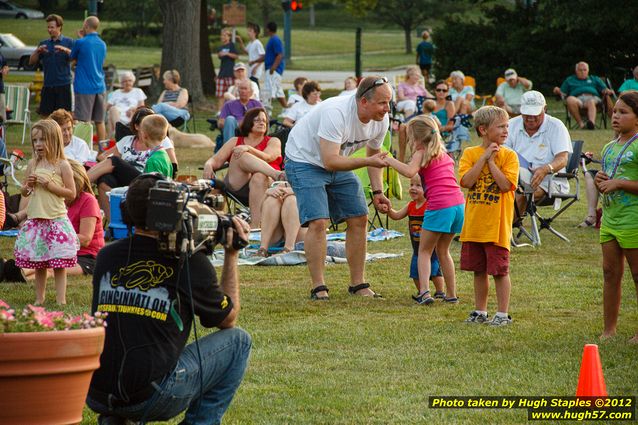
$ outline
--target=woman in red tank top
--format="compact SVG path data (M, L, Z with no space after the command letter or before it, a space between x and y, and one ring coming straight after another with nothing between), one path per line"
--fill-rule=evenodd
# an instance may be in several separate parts
M269 120L266 111L262 108L254 108L247 111L239 128L242 136L230 138L215 155L205 162L203 178L215 178L215 171L220 169L224 164L229 163L228 171L224 179L226 190L234 195L243 203L249 206L252 218L251 223L252 228L260 228L261 214L261 205L266 191L273 180L285 180L285 173L281 170L282 164L281 143L278 138L267 136Z

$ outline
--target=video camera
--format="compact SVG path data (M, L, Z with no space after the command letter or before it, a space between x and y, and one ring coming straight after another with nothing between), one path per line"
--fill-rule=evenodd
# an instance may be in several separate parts
M217 188L223 192L224 188L221 182L214 180L204 180L200 179L194 184L187 184L163 180L158 180L149 192L146 225L148 229L159 232L158 247L160 252L178 257L188 252L193 253L204 250L207 255L211 255L217 243L226 244L227 230L235 227L231 216L220 211L224 200L222 195L213 193L213 189ZM243 248L247 245L247 241L240 239L235 231L231 246L238 250ZM245 210L236 216L249 222L251 216Z

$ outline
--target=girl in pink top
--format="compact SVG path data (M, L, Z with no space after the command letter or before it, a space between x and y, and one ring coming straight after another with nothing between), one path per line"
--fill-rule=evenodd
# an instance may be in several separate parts
M435 247L446 284L446 296L443 301L450 303L457 303L454 262L449 252L449 248L455 234L461 232L464 216L464 198L454 173L454 161L448 156L437 124L432 117L420 115L411 120L407 127L408 143L412 143L413 156L409 163L405 164L393 158L386 157L386 163L405 176L410 178L418 173L421 177L428 203L423 222L418 255L419 287L418 303L428 305L434 302L429 290L430 258Z

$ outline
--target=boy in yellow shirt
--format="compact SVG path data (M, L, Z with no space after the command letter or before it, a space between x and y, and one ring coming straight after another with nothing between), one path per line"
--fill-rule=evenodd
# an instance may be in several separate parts
M466 148L460 160L459 169L460 186L468 189L466 199L465 220L460 237L462 242L461 259L461 269L474 272L475 309L465 321L471 323L486 323L496 326L510 325L512 320L508 313L511 284L509 273L509 255L514 209L514 194L518 180L519 163L516 153L503 145L508 137L508 113L503 109L493 106L483 106L474 115L476 132L482 139L482 145ZM489 282L489 275L493 275L495 283L498 309L493 319L488 322L487 305Z

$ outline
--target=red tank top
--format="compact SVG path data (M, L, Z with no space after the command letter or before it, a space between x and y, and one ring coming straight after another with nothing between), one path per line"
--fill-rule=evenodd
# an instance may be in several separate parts
M267 146L270 139L269 135L264 137L261 142L257 146L253 147L258 150L263 152ZM280 155L273 161L268 164L276 170L281 170L282 156ZM244 136L239 136L237 141L236 146L244 145Z

